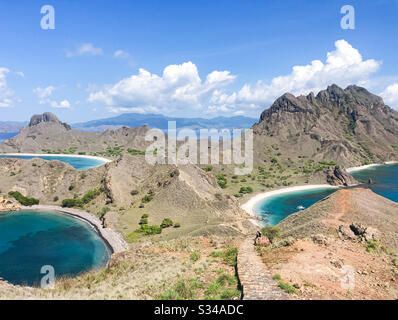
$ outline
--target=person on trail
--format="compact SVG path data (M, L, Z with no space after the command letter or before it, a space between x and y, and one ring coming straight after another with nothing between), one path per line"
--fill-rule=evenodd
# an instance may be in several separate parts
M256 241L257 239L262 237L262 233L259 231L257 231L256 234L254 241L254 245L256 245Z

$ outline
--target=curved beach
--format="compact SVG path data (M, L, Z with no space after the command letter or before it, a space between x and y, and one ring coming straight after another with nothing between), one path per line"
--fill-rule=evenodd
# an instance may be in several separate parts
M45 154L25 153L0 153L0 155L5 156L19 156L38 157L66 157L79 158L83 158L101 161L105 163L113 162L112 161L112 160L102 157L93 156L87 155L83 155L63 154Z
M331 189L335 189L339 188L336 186L332 186L327 184L322 184L324 185L313 185L299 186L284 188L263 193L256 195L253 197L248 201L242 205L241 204L241 208L247 212L249 214L253 216L257 216L256 215L254 208L257 203L265 199L278 195L282 194L295 192L308 190L323 189L329 188Z
M263 193L256 195L249 200L245 203L241 205L241 208L246 211L249 215L253 216L257 216L254 208L257 203L268 198L282 194L308 190L314 190L319 189L332 188L336 189L340 187L324 184L322 185L311 185L299 186L284 188ZM389 161L384 163L376 164L372 164L354 167L347 168L346 171L350 173L359 171L373 167L384 165L394 164L398 164L398 161ZM251 219L257 224L259 223Z
M353 172L359 171L373 167L379 166L383 165L396 164L398 163L398 161L390 161L386 162L378 164L372 164L360 166L347 168L346 170L348 173Z
M111 249L112 253L117 253L125 251L129 249L129 245L124 239L122 235L116 231L110 228L103 228L102 224L98 217L90 213L83 211L71 208L65 208L57 206L43 205L35 205L30 207L24 206L21 207L21 210L27 210L51 212L55 212L68 215L73 217L84 221L96 230L96 231L108 246Z

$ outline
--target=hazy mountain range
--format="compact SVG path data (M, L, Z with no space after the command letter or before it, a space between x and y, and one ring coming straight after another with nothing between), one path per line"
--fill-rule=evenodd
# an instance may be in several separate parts
M256 119L242 116L226 117L218 117L210 119L200 118L167 117L159 114L148 114L126 113L115 117L107 118L72 124L71 127L80 131L101 132L110 129L117 129L124 126L133 128L145 125L152 128L157 128L163 130L167 130L169 121L176 121L177 129L188 128L198 131L200 129L208 129L212 128L219 129L250 128L256 121ZM29 122L4 121L0 121L0 141L11 138L17 134L21 128L26 126Z

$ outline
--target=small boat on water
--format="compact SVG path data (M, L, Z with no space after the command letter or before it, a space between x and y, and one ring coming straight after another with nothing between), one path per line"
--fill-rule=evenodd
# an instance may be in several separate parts
M304 210L306 208L304 206L300 205L299 206L298 205L296 209L300 210Z

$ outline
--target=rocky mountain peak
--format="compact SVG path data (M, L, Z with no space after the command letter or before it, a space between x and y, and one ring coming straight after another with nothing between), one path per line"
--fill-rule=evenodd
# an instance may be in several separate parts
M33 127L38 125L41 123L54 123L59 124L62 126L67 130L71 130L71 127L66 123L61 122L53 113L49 112L45 112L45 113L38 115L33 115L28 126L31 127Z

